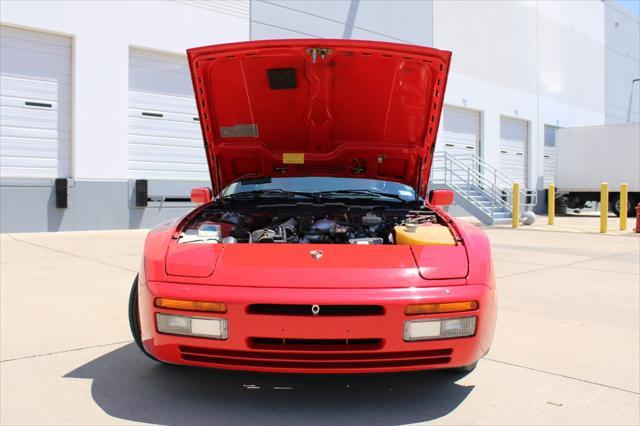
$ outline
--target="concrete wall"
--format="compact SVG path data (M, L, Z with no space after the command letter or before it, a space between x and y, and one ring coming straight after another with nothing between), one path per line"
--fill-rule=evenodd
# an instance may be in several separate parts
M433 46L454 51L453 65L445 100L447 104L481 111L482 155L491 163L499 165L500 116L516 117L529 122L528 178L534 187L542 190L544 125L565 127L600 124L625 117L631 78L639 70L637 20L608 3L564 1L398 1L386 0L278 1L249 0L228 2L171 1L94 1L0 2L0 20L3 24L71 36L73 61L71 167L68 210L55 209L50 180L4 179L0 184L1 232L20 231L123 228L149 226L164 219L186 213L193 206L181 204L154 206L138 210L132 203L132 182L127 179L127 156L128 60L131 47L183 55L187 47L251 39L326 37L382 40ZM150 193L188 195L188 186L200 186L208 182L182 182L177 189L170 180L150 181ZM635 87L636 120L640 84Z
M135 207L135 180L68 180L68 208L56 208L56 196L52 181L47 179L22 179L18 180L6 179L0 187L0 232L25 232L124 229L151 228L164 220L185 215L195 206L188 202L173 202L149 201L148 207ZM203 182L191 181L174 182L156 181L149 181L149 197L164 194L188 196L191 188L201 186Z
M625 123L629 115L630 122L640 122L640 80L633 85L633 96L631 106L631 114L629 114L629 104L632 91L632 80L640 78L640 18L632 15L614 2L605 1L605 42L606 48L605 52L606 58L606 123Z
M338 38L376 40L425 45L432 45L432 1L394 0L340 0L324 1L318 0L296 1L273 1L251 0L251 39L296 38Z
M128 1L124 2L102 1L2 1L0 5L0 23L7 25L65 35L72 37L72 104L71 177L75 181L69 191L69 208L56 210L51 180L3 179L0 185L1 222L0 232L125 228L150 226L166 218L184 214L193 206L137 208L130 208L127 174L127 152L128 62L130 46L184 55L187 48L195 46L245 40L249 39L249 3L240 1L228 4L187 1ZM163 193L162 182L156 182L157 192ZM199 187L208 182L195 182Z
M604 6L598 2L538 2L456 1L458 2L434 2L434 47L453 51L452 69L445 97L445 104L478 110L482 112L481 156L492 164L499 165L500 133L500 117L505 116L526 120L529 124L528 180L532 188L542 189L544 173L543 154L545 124L562 127L604 124Z

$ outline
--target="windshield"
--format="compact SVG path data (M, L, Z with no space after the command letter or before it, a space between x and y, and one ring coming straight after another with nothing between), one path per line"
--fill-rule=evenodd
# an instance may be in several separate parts
M288 178L274 178L262 180L249 180L240 182L236 182L228 186L222 193L223 197L244 192L261 191L271 191L275 190L290 191L309 193L325 193L333 191L370 191L379 193L392 195L407 201L415 200L415 193L412 187L400 183L381 180L352 178L314 177L292 177Z

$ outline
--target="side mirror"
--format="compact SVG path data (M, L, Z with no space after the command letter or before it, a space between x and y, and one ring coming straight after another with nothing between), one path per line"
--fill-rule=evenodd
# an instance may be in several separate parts
M203 204L210 202L212 197L210 188L200 187L202 188L193 188L191 191L191 202L198 205Z
M454 200L454 192L450 190L432 190L429 195L429 204L437 206L447 206L453 204Z

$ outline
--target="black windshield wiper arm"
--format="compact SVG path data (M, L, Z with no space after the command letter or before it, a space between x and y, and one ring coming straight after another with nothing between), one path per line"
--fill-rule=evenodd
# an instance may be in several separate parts
M265 190L257 190L240 192L232 194L226 195L222 198L248 198L271 197L299 197L314 198L314 195L312 193L293 191L289 191L278 189L267 189Z
M357 197L380 198L388 198L397 200L406 201L398 195L394 194L385 193L369 190L364 189L362 190L344 190L324 191L315 193L321 198L326 198L334 196L353 196Z

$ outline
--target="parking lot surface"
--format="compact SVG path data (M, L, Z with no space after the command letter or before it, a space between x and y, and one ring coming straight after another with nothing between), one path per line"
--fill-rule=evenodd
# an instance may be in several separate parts
M598 217L557 218L554 228L543 225L545 218L539 218L537 226L512 229L505 226L487 228L495 260L499 294L498 323L493 347L474 372L465 377L444 372L350 376L314 376L229 372L159 365L143 356L132 343L127 320L128 293L140 261L145 231L115 231L0 235L0 423L4 425L33 424L127 424L131 423L248 425L253 424L402 424L421 423L450 424L640 424L640 234L614 232L607 235L598 235Z

